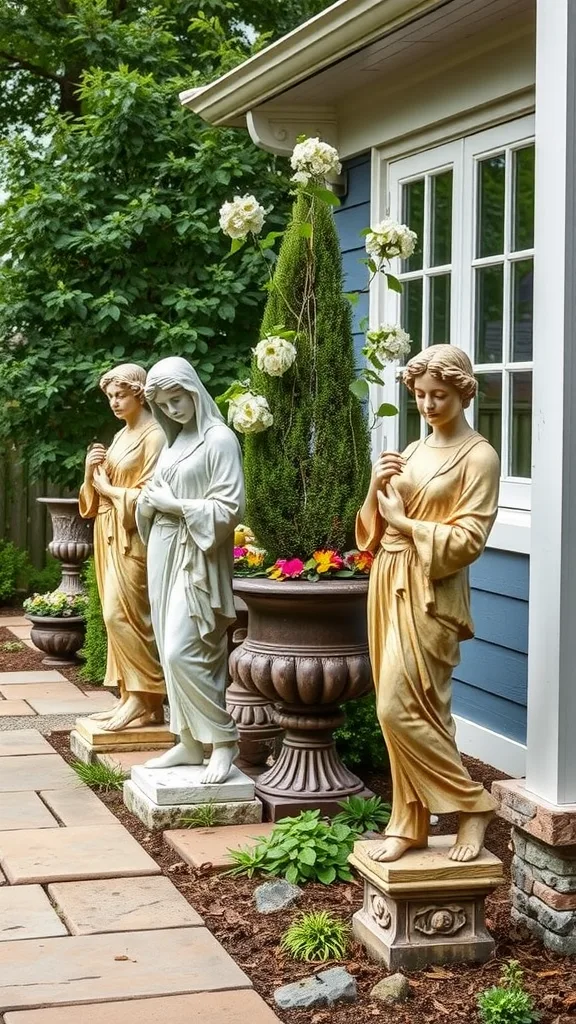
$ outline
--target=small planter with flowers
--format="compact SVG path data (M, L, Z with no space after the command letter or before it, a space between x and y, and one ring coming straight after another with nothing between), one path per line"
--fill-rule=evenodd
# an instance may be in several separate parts
M38 649L46 655L42 663L47 666L54 667L74 665L79 661L77 654L84 642L87 599L83 594L71 595L58 590L47 594L35 594L24 602L25 616L32 622L31 640Z

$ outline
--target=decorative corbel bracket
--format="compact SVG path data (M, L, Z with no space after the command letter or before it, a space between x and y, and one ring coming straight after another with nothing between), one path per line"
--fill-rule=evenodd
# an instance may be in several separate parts
M260 148L275 155L290 157L299 136L316 137L338 148L338 127L335 108L329 106L307 107L291 107L275 105L271 103L262 105L246 113L246 123L252 141ZM345 172L338 176L334 176L327 184L339 196L344 196L347 190L346 183L347 176Z

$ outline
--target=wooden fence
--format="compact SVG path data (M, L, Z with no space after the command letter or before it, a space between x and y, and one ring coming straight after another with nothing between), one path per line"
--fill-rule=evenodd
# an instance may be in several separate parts
M44 565L47 544L51 538L50 518L44 506L37 502L37 498L43 496L71 496L61 488L49 484L46 479L30 483L26 468L21 464L16 451L0 453L0 539L13 542L17 546L27 550L33 563L39 568Z

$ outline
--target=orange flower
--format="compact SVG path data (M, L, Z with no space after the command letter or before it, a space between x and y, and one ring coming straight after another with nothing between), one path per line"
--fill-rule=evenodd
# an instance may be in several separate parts
M318 550L313 553L313 558L316 563L316 570L319 575L334 570L342 569L343 561L340 555L335 550Z
M246 561L248 565L252 568L257 568L263 565L264 559L264 551L253 551L248 549L246 556Z

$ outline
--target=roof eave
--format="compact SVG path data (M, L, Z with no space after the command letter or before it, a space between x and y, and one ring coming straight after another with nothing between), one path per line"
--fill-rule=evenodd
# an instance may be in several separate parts
M338 0L338 2L250 58L220 78L205 86L180 93L181 102L211 124L224 126L243 123L245 113L356 51L437 7L443 6L448 0Z

